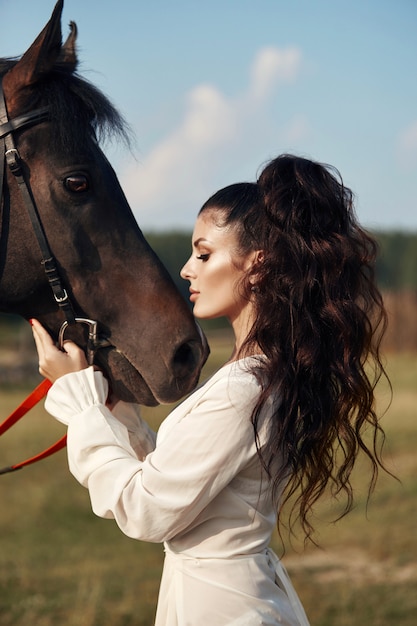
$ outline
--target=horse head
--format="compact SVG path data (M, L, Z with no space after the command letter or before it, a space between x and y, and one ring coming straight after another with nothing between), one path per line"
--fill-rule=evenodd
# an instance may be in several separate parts
M50 21L19 60L2 60L0 66L8 122L0 118L0 142L7 136L13 136L25 185L39 219L39 225L56 265L56 269L75 317L95 320L106 345L95 353L95 363L104 370L116 395L122 399L150 405L177 400L195 386L208 352L207 345L188 308L165 269L146 241L134 217L112 168L98 144L103 133L111 131L125 132L122 118L104 95L77 74L76 26L71 22L68 40L62 45L61 28L62 0L56 4ZM45 260L15 175L6 166L4 172L0 153L0 167L4 176L1 210L0 235L0 310L30 318L36 316L56 339L64 321L63 310L53 292L45 272ZM83 325L69 323L65 336L84 346ZM20 123L34 110L41 113L30 123Z

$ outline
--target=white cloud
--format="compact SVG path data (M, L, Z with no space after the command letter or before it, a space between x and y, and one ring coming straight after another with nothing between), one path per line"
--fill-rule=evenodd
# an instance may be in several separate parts
M201 85L193 90L187 97L186 110L182 123L148 153L142 164L134 164L121 179L124 189L132 207L139 207L142 223L147 213L150 217L160 213L169 220L170 209L179 210L189 188L198 191L205 178L204 160L208 158L209 154L224 142L232 139L235 132L235 124L232 107L215 88L207 85ZM201 202L203 196L199 196Z
M414 169L417 165L417 119L407 127L400 133L397 144L397 151L400 163L400 164L408 169Z
M276 85L294 81L298 74L301 58L301 54L298 48L291 47L283 50L273 47L268 47L261 50L257 55L252 66L251 75L251 95L257 99L264 99Z
M228 98L212 85L202 84L196 87L186 96L184 116L179 125L153 148L140 163L136 163L119 176L130 204L137 214L139 222L143 228L183 226L191 227L199 207L218 186L218 181L224 171L230 169L230 163L242 161L267 132L263 122L264 112L278 86L295 80L299 72L301 63L301 53L297 48L280 49L269 47L259 51L252 65L250 82L247 91L234 98ZM223 185L236 181L228 180Z

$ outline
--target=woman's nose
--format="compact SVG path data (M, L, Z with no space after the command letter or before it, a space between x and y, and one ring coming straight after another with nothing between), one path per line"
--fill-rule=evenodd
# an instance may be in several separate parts
M191 256L181 269L180 274L181 278L185 279L186 280L190 280L190 279L193 275L190 262L191 260Z

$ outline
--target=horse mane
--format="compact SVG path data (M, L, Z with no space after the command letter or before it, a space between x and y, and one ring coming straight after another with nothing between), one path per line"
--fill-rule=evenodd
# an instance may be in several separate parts
M56 139L64 149L73 150L87 144L92 137L99 143L106 142L114 138L121 138L126 145L130 147L133 134L129 126L122 116L111 102L100 90L75 72L71 71L62 63L57 62L53 70L47 74L36 83L36 88L29 91L25 106L27 111L46 106L49 107L51 119L56 123L58 131ZM18 58L0 58L0 77L18 63Z

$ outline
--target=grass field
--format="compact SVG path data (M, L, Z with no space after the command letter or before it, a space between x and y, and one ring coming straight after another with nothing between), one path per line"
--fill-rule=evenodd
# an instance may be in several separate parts
M152 626L163 556L162 546L133 541L123 536L112 521L98 519L91 512L87 492L68 474L65 453L61 454L12 474L0 476L0 626ZM325 502L316 510L319 548L310 545L304 550L301 541L287 547L284 561L314 626L416 626L417 615L417 355L391 355L387 362L394 389L393 402L382 422L387 432L386 461L402 482L383 474L367 509L365 483L369 468L364 461L360 463L355 474L357 501L355 511L335 525L327 520L338 513ZM41 405L0 440L0 467L16 462L38 451L63 434L63 427L47 415ZM212 354L203 376L208 375L230 352L230 338L217 335L211 339ZM7 416L25 395L25 390L1 389L0 394L1 419ZM155 427L167 412L167 407L146 410L146 415ZM388 402L388 389L382 385L379 395L381 406ZM282 547L275 536L274 546L279 553Z

